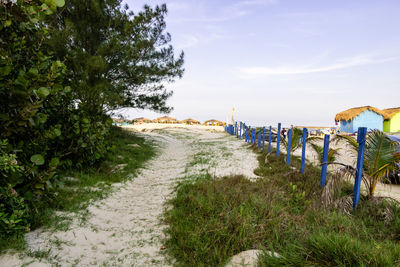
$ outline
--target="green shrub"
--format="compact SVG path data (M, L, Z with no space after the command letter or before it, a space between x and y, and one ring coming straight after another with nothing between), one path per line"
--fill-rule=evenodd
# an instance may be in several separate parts
M17 192L10 186L4 187L3 185L0 189L0 235L5 236L14 235L18 235L25 232L29 231L29 217L28 210L24 202L23 198L19 196Z

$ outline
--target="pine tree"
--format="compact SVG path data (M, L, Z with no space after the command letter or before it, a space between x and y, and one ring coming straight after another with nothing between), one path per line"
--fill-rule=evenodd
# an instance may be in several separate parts
M175 59L173 47L169 44L172 38L165 32L166 26L164 18L167 12L166 4L152 8L146 5L143 10L135 14L126 6L122 9L121 0L69 0L57 14L48 21L52 30L50 44L56 52L57 58L64 61L70 71L69 81L75 93L76 101L82 109L93 114L103 114L107 111L125 107L144 109L149 109L162 112L169 112L172 108L167 106L166 101L173 93L165 89L165 82L174 82L174 79L182 77L184 58L183 52Z

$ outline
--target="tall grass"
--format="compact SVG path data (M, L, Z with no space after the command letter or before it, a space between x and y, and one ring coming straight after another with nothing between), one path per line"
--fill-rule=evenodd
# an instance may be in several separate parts
M307 166L305 174L299 173L300 162L298 158L293 158L293 165L297 170L289 169L284 161L284 155L277 158L273 153L269 156L259 153L259 167L255 172L261 177L253 183L241 175L219 178L208 177L184 182L177 187L177 196L169 202L173 207L165 212L165 220L169 225L168 231L167 250L178 262L179 266L220 266L226 263L231 256L248 249L259 249L277 252L281 257L272 257L267 254L260 257L259 266L390 266L399 265L400 253L400 208L398 203L382 199L374 202L362 198L357 210L349 216L334 210L326 210L321 203L321 189L319 183L320 168ZM345 184L342 190L342 196L351 192L351 185ZM264 162L268 156L268 163ZM391 213L389 220L387 213Z

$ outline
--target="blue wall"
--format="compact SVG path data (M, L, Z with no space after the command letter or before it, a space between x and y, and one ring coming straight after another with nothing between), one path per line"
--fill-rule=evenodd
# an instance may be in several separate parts
M383 130L383 119L382 115L380 115L374 112L369 110L366 110L357 116L351 121L340 121L340 131L352 133L357 131L359 127L367 127L368 131L373 129L377 129L381 131Z

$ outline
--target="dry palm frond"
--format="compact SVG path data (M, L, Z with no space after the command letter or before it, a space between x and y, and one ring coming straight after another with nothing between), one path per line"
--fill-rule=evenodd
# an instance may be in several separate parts
M323 206L328 209L332 207L333 203L337 200L340 195L342 189L343 183L348 177L354 177L355 170L354 168L350 166L344 165L344 167L339 169L331 175L330 175L326 185L323 189L321 197L321 201ZM331 163L334 164L336 163Z
M339 171L338 171L333 174L329 176L327 183L323 189L321 197L321 202L324 207L327 208L331 205L340 193L342 188L343 182L343 180Z
M349 109L339 113L335 115L335 121L350 121L354 118L359 115L363 112L367 110L373 111L379 115L380 115L384 116L383 112L380 110L374 107L370 106L364 106L362 107L358 107Z
M373 197L369 199L370 203L374 206L377 213L375 216L378 216L383 219L386 225L387 224L393 221L395 216L392 207L394 203L398 203L397 201L391 198L387 197Z
M346 197L342 197L334 201L334 202L332 205L332 209L336 210L343 214L345 214L351 216L351 212L353 208L353 201L352 196L344 196Z

